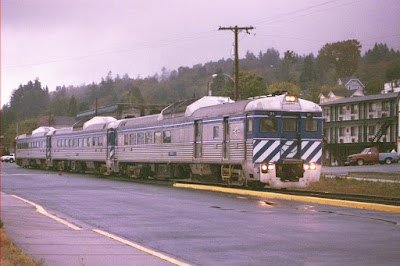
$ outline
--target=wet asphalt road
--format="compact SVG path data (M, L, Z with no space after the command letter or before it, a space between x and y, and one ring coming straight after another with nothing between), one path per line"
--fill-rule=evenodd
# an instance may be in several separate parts
M292 201L240 196L215 192L199 191L163 186L110 180L90 175L62 174L38 170L20 169L14 164L1 164L1 190L9 194L14 194L41 205L49 212L67 220L80 221L148 247L171 255L193 264L206 265L302 265L306 264L341 265L375 265L379 264L396 265L400 260L400 214L394 213L339 207Z
M369 165L357 166L353 165L349 166L333 166L331 167L323 166L322 171L323 174L348 174L352 172L363 173L372 173L370 172L379 173L391 173L400 174L400 163L393 163L389 165L383 164L377 164Z

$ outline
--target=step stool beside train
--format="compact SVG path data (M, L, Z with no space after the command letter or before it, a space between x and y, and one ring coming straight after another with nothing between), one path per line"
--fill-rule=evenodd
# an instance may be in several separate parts
M16 163L24 167L50 168L62 171L82 172L91 171L106 174L119 174L135 178L190 178L199 182L215 182L239 185L267 185L271 187L305 187L311 182L318 182L321 172L322 140L322 121L321 108L315 103L287 94L259 97L236 102L226 97L205 96L201 98L177 102L164 109L160 114L119 120L109 117L96 117L84 124L82 128L68 128L62 129L40 128L30 134L18 136L17 141Z

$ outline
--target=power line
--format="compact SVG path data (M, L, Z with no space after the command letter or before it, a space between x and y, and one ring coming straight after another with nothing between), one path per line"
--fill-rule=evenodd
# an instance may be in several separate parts
M98 50L92 52L92 53L80 56L71 56L52 59L45 61L37 63L31 63L11 65L7 66L1 67L1 70L6 70L14 68L21 68L26 67L43 65L61 62L73 61L85 59L93 57L111 54L126 53L147 49L155 48L169 45L181 42L192 41L198 39L203 39L214 38L216 31L212 29L212 31L203 32L187 35L183 35L179 37L167 40L158 40L153 42L145 43L142 45L135 48L127 48L105 49ZM214 34L209 34L213 32Z
M360 2L360 0L355 0L357 1L353 1L346 3L340 4L335 6L320 10L316 10L312 12L307 12L307 13L292 17L286 18L284 17L286 17L312 9L329 4L333 2L338 2L336 1L328 1L321 4L312 6L307 8L301 9L291 12L279 15L279 16L280 17L267 19L265 20L254 24L259 28L265 27L268 25L260 25L258 24L263 24L268 23L266 24L271 24L284 21L287 22L288 20L292 20L301 17L308 16L312 14L323 12L329 10L333 8L341 7L353 4L353 3Z

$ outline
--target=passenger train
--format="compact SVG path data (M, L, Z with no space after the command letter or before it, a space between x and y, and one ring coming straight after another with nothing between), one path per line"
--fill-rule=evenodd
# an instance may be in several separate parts
M153 178L162 179L189 178L198 182L215 182L246 186L259 185L278 188L291 187L304 187L319 180L321 171L322 141L322 119L321 108L314 103L286 93L279 95L258 97L235 102L226 97L207 96L197 99L181 101L167 107L158 114L134 118L118 120L111 117L95 117L83 124L80 128L74 127L59 129L48 127L40 127L29 134L21 135L16 138L16 161L19 166L63 171L80 172L88 171L105 174L118 174L136 178Z

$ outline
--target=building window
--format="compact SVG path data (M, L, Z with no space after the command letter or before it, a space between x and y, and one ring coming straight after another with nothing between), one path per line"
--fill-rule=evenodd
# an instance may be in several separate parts
M341 115L345 114L345 106L340 106L339 109L339 114Z
M376 104L374 103L369 103L369 112L374 112L376 108Z
M344 136L344 129L345 128L341 127L339 129L339 136Z
M351 136L356 136L357 134L357 127L351 127Z
M368 131L369 135L372 136L375 134L375 126L369 126Z
M356 114L356 106L357 105L353 104L351 106L351 114Z
M384 101L383 103L382 101L382 111L389 111L389 102L388 101Z

